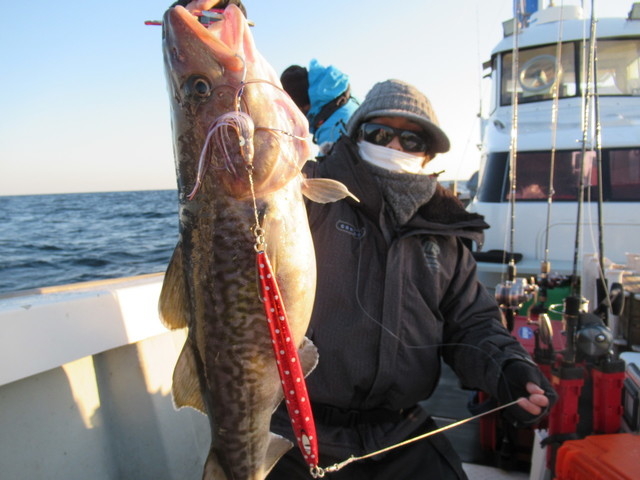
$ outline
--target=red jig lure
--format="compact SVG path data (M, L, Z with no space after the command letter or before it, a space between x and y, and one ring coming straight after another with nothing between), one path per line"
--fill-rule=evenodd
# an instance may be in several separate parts
M272 343L286 402L294 433L303 456L312 469L318 469L318 447L314 420L305 381L296 346L289 329L285 308L281 298L278 285L272 271L266 252L261 250L257 252L257 264L260 281L260 287L268 323L272 339Z

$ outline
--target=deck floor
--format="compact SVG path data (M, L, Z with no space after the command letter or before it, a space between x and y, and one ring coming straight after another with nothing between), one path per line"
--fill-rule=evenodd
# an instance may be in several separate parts
M469 480L529 480L529 475L523 472L511 471L505 471L497 468L474 464L464 463L463 467L468 476Z

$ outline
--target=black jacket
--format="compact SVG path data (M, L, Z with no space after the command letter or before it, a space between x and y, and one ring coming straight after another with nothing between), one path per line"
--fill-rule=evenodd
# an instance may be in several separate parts
M357 153L357 146L344 136L335 146L333 152L320 163L314 162L306 167L307 176L332 178L345 184L361 203L348 199L324 205L311 203L307 207L316 252L318 279L315 303L308 336L319 349L319 364L306 380L312 403L362 411L381 409L409 411L432 394L439 380L441 357L451 366L464 386L496 394L502 365L512 359L529 359L528 354L501 324L501 314L495 301L477 280L475 261L465 243L482 241L482 230L488 227L480 215L468 213L457 199L439 185L434 195L405 225L393 225L386 212L384 199L374 178ZM416 427L413 416L387 424L360 425L355 428L325 425L316 417L320 451L327 450L336 456L366 453L408 437ZM273 431L291 437L286 411L282 407L274 417Z

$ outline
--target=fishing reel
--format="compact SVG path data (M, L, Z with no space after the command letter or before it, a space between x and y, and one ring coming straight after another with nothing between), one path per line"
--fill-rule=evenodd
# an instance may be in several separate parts
M525 278L517 278L498 284L495 288L495 298L504 314L508 331L513 331L515 313L521 308L524 303L536 297L538 286L534 284L530 284Z
M604 358L611 354L614 341L612 330L606 325L602 316L596 312L589 314L586 310L588 303L577 297L567 297L563 314L567 344L565 354L565 359L572 363L576 361L587 360L596 361Z
M613 344L613 335L610 329L606 326L598 315L585 313L581 315L580 322L581 326L576 330L575 340L577 351L588 358L599 358L607 355L610 351Z
M555 288L565 285L570 281L569 277L555 273L551 273L551 266L549 261L542 261L540 272L535 279L535 283L538 287L537 296L537 301L533 303L528 312L528 317L534 321L542 314L546 314L549 310L546 304L548 299L548 291Z

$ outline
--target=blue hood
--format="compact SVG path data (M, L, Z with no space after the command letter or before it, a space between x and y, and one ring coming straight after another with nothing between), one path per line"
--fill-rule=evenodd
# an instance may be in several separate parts
M313 124L313 120L326 104L330 102L345 92L349 86L349 76L333 66L323 67L316 59L311 59L308 70L310 109L306 116L310 121L310 131L315 134L316 143L321 144L327 141L333 142L345 131L344 126L357 107L357 102L352 98L332 115L316 130Z
M308 116L315 116L321 109L326 104L347 90L349 83L349 76L345 74L333 66L324 67L318 63L317 59L312 59L310 63L308 71L309 89L308 91L311 105Z

